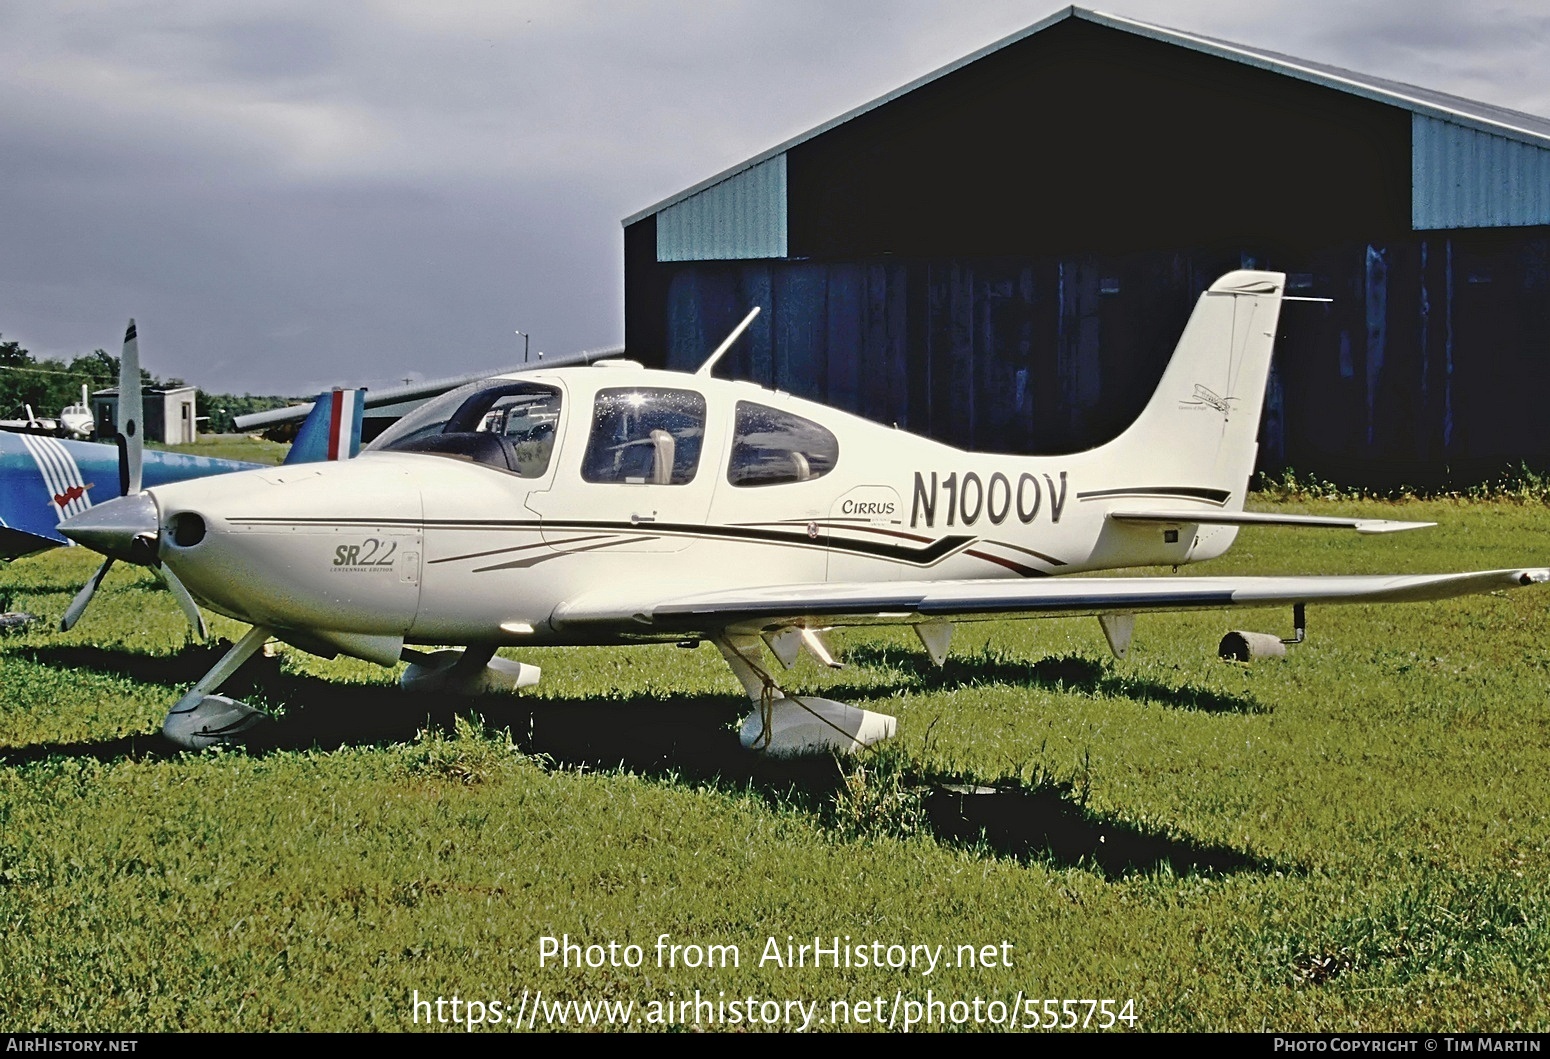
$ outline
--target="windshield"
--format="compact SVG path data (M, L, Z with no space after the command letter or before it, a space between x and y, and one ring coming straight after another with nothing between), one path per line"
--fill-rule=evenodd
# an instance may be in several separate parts
M554 446L563 397L557 387L535 383L496 379L465 386L429 402L403 418L373 442L370 451L416 452L469 460L526 478L540 477L547 471Z
M402 440L413 437L439 433L453 414L469 396L488 386L500 385L500 380L483 380L460 387L428 401L403 416L365 447L367 451L380 451L394 448Z

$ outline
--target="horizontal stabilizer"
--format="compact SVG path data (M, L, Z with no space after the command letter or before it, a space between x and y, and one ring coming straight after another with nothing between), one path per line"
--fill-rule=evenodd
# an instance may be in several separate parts
M1388 533L1435 526L1434 522L1423 522L1254 512L1157 510L1122 510L1108 512L1107 517L1112 521L1243 526L1274 526L1308 528L1352 529L1363 534Z

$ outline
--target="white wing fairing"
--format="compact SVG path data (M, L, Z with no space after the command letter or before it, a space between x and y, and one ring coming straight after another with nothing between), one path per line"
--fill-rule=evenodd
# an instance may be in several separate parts
M498 645L618 644L648 640L713 640L756 706L742 732L744 745L781 752L820 747L849 749L892 733L893 719L826 700L787 697L763 665L763 645L788 666L802 649L834 665L820 632L832 625L911 624L936 662L948 653L953 622L1007 616L1099 615L1114 652L1125 653L1138 612L1256 606L1431 600L1546 581L1541 569L1395 577L1070 577L1081 572L1189 563L1219 555L1243 525L1348 528L1370 534L1417 527L1418 523L1244 512L1282 288L1280 274L1238 271L1204 292L1150 403L1118 439L1090 451L1045 459L965 452L755 385L695 375L649 370L628 362L527 372L464 386L408 414L354 461L261 471L155 488L93 518L100 551L153 554L205 604L257 628L177 705L165 731L186 746L226 738L253 723L244 707L213 692L269 634L317 652L341 651L382 662L411 659L410 685L472 693L533 683L537 669L492 657ZM404 644L465 646L463 655L404 653Z

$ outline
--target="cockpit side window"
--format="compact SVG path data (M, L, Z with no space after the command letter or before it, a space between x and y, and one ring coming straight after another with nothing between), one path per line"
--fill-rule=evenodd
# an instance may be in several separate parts
M738 402L736 406L734 434L727 480L734 486L765 486L813 480L826 474L837 464L838 444L836 437L826 427L792 413L751 402Z
M559 423L562 397L558 388L537 383L493 380L456 390L417 410L413 418L407 416L370 446L373 451L417 452L469 460L526 478L540 478L548 469Z
M705 398L697 392L671 389L634 387L602 389L596 395L592 428L582 467L582 477L586 482L674 485L688 484L695 476L703 444L706 413Z

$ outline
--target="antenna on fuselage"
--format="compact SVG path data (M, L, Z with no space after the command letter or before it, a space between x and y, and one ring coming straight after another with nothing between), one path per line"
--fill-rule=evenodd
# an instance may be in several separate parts
M712 353L702 366L695 374L699 376L709 376L714 366L748 327L761 311L760 306L755 306L732 331Z

